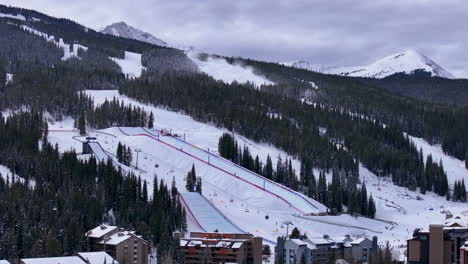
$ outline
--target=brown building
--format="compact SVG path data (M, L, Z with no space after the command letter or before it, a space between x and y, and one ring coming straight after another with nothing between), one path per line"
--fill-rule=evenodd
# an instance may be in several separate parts
M92 230L91 230L86 233L88 246L90 251L104 251L114 258L118 263L135 264L148 264L149 247L149 243L140 236L136 235L135 232L123 230L115 226L108 226L102 225Z
M451 220L445 223L445 225L430 225L429 230L423 230L415 232L414 237L407 241L407 259L409 264L463 264L467 263L461 254L464 245L468 238L468 227L456 219L458 221Z
M468 241L466 243L465 241L464 247L463 245L460 249L460 264L468 264Z
M189 237L180 237L183 235L177 232L175 236L179 236L180 240L180 248L185 260L185 264L208 263L243 263L262 264L262 238L254 236L250 234L218 233L213 233L191 232Z

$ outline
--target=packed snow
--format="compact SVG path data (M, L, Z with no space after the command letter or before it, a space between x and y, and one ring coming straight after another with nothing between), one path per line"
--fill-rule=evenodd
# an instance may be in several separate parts
M61 37L57 42L55 36L49 35L45 33L39 31L27 26L21 24L21 28L26 31L30 33L34 34L45 39L50 42L54 43L59 48L63 49L64 53L63 57L60 59L64 61L67 60L71 58L79 58L78 53L80 49L87 51L88 48L82 45L78 44L68 44L64 43L63 39Z
M216 230L221 233L246 233L231 222L226 218L214 207L211 204L208 200L201 195L196 192L184 192L179 195L181 195L184 206L188 208L185 212L192 214L197 220L198 218L199 223L205 232L213 232Z
M196 64L201 71L213 77L214 79L222 81L229 84L234 82L245 83L250 82L257 86L266 85L273 85L274 83L270 81L266 78L258 75L254 73L254 68L246 66L229 64L225 59L220 58L216 58L209 56L205 62L197 58L198 52L189 51L187 54L190 59Z
M453 75L424 55L414 50L408 50L403 52L394 54L386 57L368 65L362 66L338 67L313 64L306 61L295 61L283 63L280 63L287 66L319 72L329 74L357 77L384 78L399 73L411 74L418 70L422 70L429 73L434 76L452 79L455 78Z
M141 54L125 51L124 59L122 59L111 57L111 59L115 62L121 67L122 73L123 73L129 78L136 78L140 77L142 73L142 72L147 69L142 65L141 58Z
M23 15L19 14L14 15L10 14L8 14L0 13L0 18L9 18L25 21L26 19Z

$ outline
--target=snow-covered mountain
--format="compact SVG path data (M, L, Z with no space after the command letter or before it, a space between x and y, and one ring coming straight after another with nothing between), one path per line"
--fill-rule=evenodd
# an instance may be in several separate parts
M118 22L107 26L99 32L112 35L119 37L122 37L130 39L133 39L141 41L160 46L169 46L167 43L149 33L145 32L126 24L125 22Z
M281 64L285 65L323 73L340 75L345 76L379 78L384 78L399 73L413 74L416 71L424 71L429 73L434 77L440 77L452 79L455 78L454 76L436 63L424 55L414 50L408 50L403 52L391 55L377 61L371 64L363 66L337 67L314 64L303 60L284 63Z

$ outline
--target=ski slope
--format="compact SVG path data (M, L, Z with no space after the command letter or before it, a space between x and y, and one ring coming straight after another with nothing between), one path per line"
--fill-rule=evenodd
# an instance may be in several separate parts
M141 76L142 72L146 69L142 64L141 59L142 55L141 54L125 51L125 54L123 59L118 58L110 57L110 59L117 63L121 68L122 73L129 78L137 78Z
M213 232L216 230L221 233L246 233L235 225L224 216L221 212L211 205L211 203L203 196L196 192L185 192L179 194L186 210L194 216L197 221L204 231L209 232Z
M241 65L234 65L229 63L224 59L220 58L216 58L209 56L205 62L197 58L198 53L191 51L186 54L198 67L201 71L209 75L215 79L220 80L224 82L229 84L235 82L241 83L245 83L249 82L254 84L255 86L268 85L273 85L274 83L265 77L255 74L253 67L245 67Z
M106 162L109 157L105 151L99 143L100 142L89 142L88 144L93 152L95 157L97 161L102 162Z
M290 207L298 211L303 214L320 213L326 212L327 208L321 204L303 195L254 173L214 154L204 150L184 141L171 136L158 136L143 128L127 127L120 128L123 134L130 136L142 136L150 138L154 140L160 141L171 147L176 149L194 159L202 162L213 168L217 169L218 173L223 174L246 183L283 201Z

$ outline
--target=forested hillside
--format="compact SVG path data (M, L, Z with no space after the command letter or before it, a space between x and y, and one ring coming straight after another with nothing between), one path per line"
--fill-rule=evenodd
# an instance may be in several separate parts
M465 183L458 183L455 191L450 190L443 164L436 160L426 159L405 133L422 138L433 144L441 144L445 152L462 160L468 160L468 92L465 80L428 79L423 76L398 76L377 80L326 75L270 63L238 58L225 58L229 63L249 66L276 84L257 87L251 83L225 83L199 71L196 64L182 51L102 34L66 19L56 19L34 11L0 6L0 13L22 14L26 19L0 18L0 110L17 111L14 115L0 118L0 163L24 179L24 183L0 177L0 233L5 234L0 242L0 255L12 259L25 256L70 255L81 249L80 239L86 230L100 223L109 210L114 210L119 225L132 227L156 244L163 240L168 241L172 231L185 228L184 213L176 199L177 189L156 179L152 191L134 175L129 175L114 167L111 162L99 163L93 158L83 162L74 151L60 154L57 147L47 143L48 127L44 117L47 112L57 120L72 116L80 129L119 126L152 126L153 115L135 106L121 104L115 99L96 107L91 98L84 95L83 90L112 89L138 101L185 113L201 122L210 123L258 142L271 144L301 161L301 171L293 171L290 160L262 164L259 159L250 155L248 148L242 149L228 135L220 140L220 152L225 158L318 200L338 212L346 212L375 217L375 211L365 185L359 181L359 168L361 164L380 177L388 177L394 184L423 193L429 191L460 201L466 201ZM126 78L120 66L110 57L123 58L126 51L142 54L141 64L145 67L140 78ZM78 56L63 60L64 50L36 34L23 30L22 24L61 39L68 44L79 44L89 49L78 51ZM160 250L173 253L170 243ZM326 182L325 173L332 176L331 182ZM6 81L7 74L12 75L12 81Z

